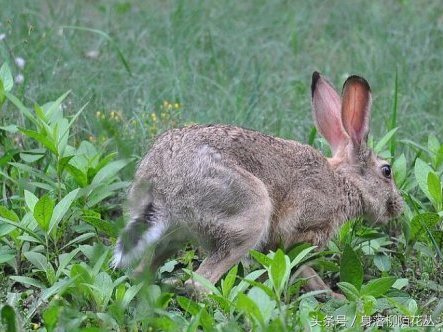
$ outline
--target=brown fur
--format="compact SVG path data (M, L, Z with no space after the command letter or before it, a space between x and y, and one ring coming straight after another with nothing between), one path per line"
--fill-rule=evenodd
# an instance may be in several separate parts
M209 254L197 271L214 283L233 265L246 255L250 249L265 250L274 250L280 245L288 247L298 242L308 241L320 247L324 246L342 223L357 216L365 216L374 221L385 221L398 215L401 211L402 201L391 179L384 178L379 169L386 162L379 159L367 148L364 139L367 135L367 123L370 99L364 100L370 93L358 79L358 96L350 92L345 101L346 113L359 115L343 127L341 123L338 96L333 94L332 113L324 106L335 91L329 83L317 74L313 83L313 103L316 122L325 124L320 130L334 142L336 149L333 158L328 159L312 147L293 141L272 137L259 132L227 125L198 125L169 130L157 138L149 152L140 163L130 195L136 206L139 201L141 208L132 207L132 219L140 222L142 207L149 203L152 211L149 223L158 227L158 231L146 236L146 245L158 244L155 255L164 260L185 242L194 239L207 249ZM114 265L119 266L127 265L123 246L118 243ZM368 109L352 109L352 100L358 100L357 106ZM357 133L350 133L354 127Z

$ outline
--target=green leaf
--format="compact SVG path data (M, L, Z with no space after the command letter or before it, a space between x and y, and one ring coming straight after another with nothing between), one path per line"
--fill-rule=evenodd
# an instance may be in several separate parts
M407 164L406 159L404 154L402 154L397 158L396 158L392 166L393 170L395 183L399 186L404 183L406 179L407 171Z
M392 288L394 288L400 290L405 287L409 285L409 282L407 278L400 278L396 280L392 286Z
M35 205L37 204L38 200L38 198L32 193L26 190L24 190L24 194L25 202L27 206L32 213L34 212Z
M253 287L248 293L248 297L252 299L255 303L259 309L262 316L265 324L269 324L268 323L272 316L276 306L276 301L272 300L272 299L262 288L258 287Z
M393 128L386 134L382 137L376 145L373 152L380 153L382 150L392 138L398 129L399 128Z
M45 287L45 285L40 281L36 279L28 277L18 276L10 276L9 278L25 285L29 285L42 289L46 288Z
M304 249L299 253L297 255L292 261L290 265L291 270L293 268L302 262L308 254L316 248L315 246L311 246L309 247Z
M22 128L19 128L20 132L29 137L34 139L49 150L58 157L58 152L56 147L52 139L46 135L35 131Z
M177 301L181 308L187 312L194 316L198 316L200 313L200 322L205 331L211 330L215 324L213 319L209 314L206 309L190 299L183 297L179 296L181 297L177 297Z
M374 263L378 269L382 272L386 272L390 270L391 268L391 258L384 254L378 254L374 256Z
M127 308L130 303L137 294L141 289L144 285L144 283L142 282L140 283L132 286L127 289L123 297L122 302L122 306L123 308Z
M437 174L435 174L432 170L428 175L427 180L427 184L430 195L429 199L430 198L434 205L437 210L441 210L442 200L443 202L442 193L442 188L440 179Z
M351 301L355 301L360 297L360 293L357 288L353 285L347 282L341 282L337 283L337 285L342 291L346 298Z
M49 227L49 223L52 217L53 212L55 203L54 202L49 196L50 195L43 195L35 205L33 215L40 227L46 232L48 231Z
M1 318L1 324L4 328L4 332L14 332L19 331L17 324L17 320L15 312L13 308L9 305L4 305L1 310L0 314Z
M238 285L234 286L229 295L228 300L233 301L238 295L239 294L245 291L249 286L251 281L254 281L264 274L267 271L264 269L261 269L253 271L246 276L244 278Z
M60 107L64 99L68 96L71 91L70 90L66 92L56 100L48 103L42 107L44 111L46 116L51 124L52 123L53 123L59 119L60 119L60 111L61 111Z
M397 278L391 277L384 277L382 278L374 279L370 280L367 284L362 286L361 290L361 294L364 295L370 295L375 297L376 298L380 297L386 293L392 286L395 282Z
M340 279L341 281L350 283L360 290L363 280L363 269L362 265L358 256L352 248L348 245L346 245L341 259L340 266Z
M20 220L16 213L12 210L9 210L5 207L1 205L0 206L0 216L4 218L15 222L19 222Z
M281 249L278 249L274 256L271 264L269 267L269 271L270 279L274 288L278 297L280 295L283 289L288 281L290 273L290 266L289 257L287 257Z
M257 305L251 298L246 295L242 293L238 295L238 298L236 302L236 306L238 310L246 314L252 318L257 322L263 327L265 326L264 320L260 310Z
M5 246L1 246L0 249L0 264L2 264L6 262L8 262L14 258L15 258L15 252L14 250L10 248Z
M73 177L77 184L78 185L83 188L84 186L85 188L88 184L88 179L87 174L86 174L79 169L74 166L70 164L66 164L65 168L69 174Z
M431 197L428 187L428 181L427 183L429 173L432 172L432 168L429 165L419 158L417 158L414 168L415 177L418 184L423 193L429 198Z
M233 267L232 267L226 276L221 282L222 295L227 298L236 280L238 270L238 266L237 264Z
M66 214L71 206L77 195L80 189L78 188L77 188L66 195L54 208L52 217L50 221L49 228L49 234L50 232L51 234L55 227L57 227L60 222L62 219Z
M93 185L97 185L107 181L111 178L117 175L118 172L128 164L131 160L126 159L118 160L111 162L98 171L96 175L94 177L91 183Z
M56 277L57 280L61 275L66 267L72 260L75 256L80 250L80 248L77 248L75 249L69 253L63 253L59 255L59 259L58 260L59 262L55 277Z
M41 254L36 252L28 251L29 252L25 252L24 255L36 268L42 271L44 271L47 269L48 263L48 262L45 256Z
M427 239L429 235L428 232L429 230L434 228L435 225L439 222L441 218L438 214L430 212L426 212L421 214L415 215L410 222L410 240L414 241L418 239Z
M8 64L5 62L0 68L0 79L2 82L4 91L7 92L11 91L13 87L13 77L10 69Z
M222 295L218 289L207 279L200 275L195 272L191 271L187 269L183 269L183 271L189 275L190 275L191 279L199 283L203 286L209 290L214 294L222 296L220 295Z
M250 251L250 256L253 258L260 264L264 267L269 267L273 260L266 255L260 252L253 250Z

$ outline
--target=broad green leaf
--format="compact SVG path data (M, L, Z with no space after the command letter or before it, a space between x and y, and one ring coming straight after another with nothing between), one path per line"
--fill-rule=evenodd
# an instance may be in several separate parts
M0 264L2 264L11 260L14 258L15 258L15 250L12 249L6 246L0 246Z
M0 206L0 216L4 218L15 222L19 222L20 220L16 213L12 210L9 210L5 207L1 205Z
M390 257L389 257L384 254L378 254L374 256L374 263L379 270L383 272L386 272L390 270L391 268L391 261Z
M62 247L62 250L76 243L84 241L96 236L97 236L97 233L93 232L87 232L89 233L84 233L78 236L72 240L70 241Z
M238 296L238 294L242 293L249 287L250 283L250 281L254 281L255 280L264 274L267 271L264 269L261 269L253 271L246 276L244 278L238 285L234 286L229 295L229 300L232 301Z
M257 321L260 326L264 327L265 325L264 320L259 308L255 302L249 297L246 295L242 293L238 295L238 298L236 302L236 306L238 310L246 314Z
M0 79L3 85L3 88L5 92L8 92L12 90L13 86L13 77L10 69L8 64L5 62L0 68Z
M58 157L58 152L56 147L51 137L49 137L39 132L22 128L18 129L25 135L29 137L34 139L49 150Z
M144 285L144 284L142 281L141 283L134 285L128 288L125 293L122 300L122 306L123 308L127 308L130 303L137 294L141 289Z
M80 189L78 188L69 193L59 202L58 202L53 211L53 213L49 226L49 234L50 232L51 234L55 227L57 227L60 222L62 219L66 214L71 206L77 195Z
M377 311L376 306L377 308L377 301L375 297L371 295L362 295L361 299L363 303L363 314L367 316L372 316Z
M91 183L93 185L97 185L102 183L117 175L118 172L128 164L131 160L125 159L126 160L121 159L123 160L119 160L111 162L98 171Z
M43 313L42 318L43 316L43 321L48 332L49 331L55 331L55 327L59 319L60 311L61 313L62 306L57 303L56 303L48 307Z
M264 267L268 267L272 262L272 259L270 258L266 255L260 252L253 250L250 251L250 255L253 258Z
M421 214L415 215L410 222L410 240L415 240L421 238L428 238L428 230L432 230L437 223L442 219L438 214L430 212L426 212Z
M265 324L268 324L270 319L272 316L276 306L276 302L270 298L268 294L262 289L258 287L254 287L249 291L247 296L253 300L259 309L263 318Z
M364 295L370 295L375 297L376 298L383 296L392 286L395 282L397 278L391 277L385 277L381 278L375 279L370 280L367 284L362 286L361 290L361 294Z
M236 280L238 269L238 264L237 264L233 267L232 267L226 276L221 282L222 295L227 298Z
M72 260L75 256L80 250L80 248L77 248L75 249L69 253L64 253L60 254L58 259L59 263L56 273L56 279L58 279L59 278L66 267Z
M68 278L66 279L60 280L58 281L52 286L43 290L38 301L34 306L30 308L26 317L29 320L40 306L48 301L50 297L51 297L56 294L62 295L61 294L76 280L73 278Z
M79 187L86 187L88 184L88 179L87 174L83 173L81 170L70 164L66 164L65 168L68 172L74 179Z
M36 279L30 277L16 276L10 276L9 278L25 285L29 285L42 289L46 288L45 287L45 285L40 281Z
M400 278L396 280L392 286L392 288L394 288L400 290L405 287L409 285L409 280L406 278Z
M303 249L292 261L290 265L290 267L291 269L298 265L299 263L303 261L308 254L316 248L315 246L310 246L310 247Z
M352 248L348 245L346 245L341 259L340 266L340 279L341 281L350 283L358 289L361 287L363 280L363 268L360 260L358 256Z
M4 332L14 332L19 331L19 329L17 325L17 319L16 314L13 307L9 305L5 304L1 309L0 313L1 319L1 323L0 325L4 328Z
M428 183L427 182L429 173L432 172L432 168L429 165L419 158L417 158L414 168L415 177L418 184L423 193L429 198L431 197L428 187Z
M60 117L60 107L64 99L68 96L71 91L69 90L57 99L56 101L48 103L42 106L46 116L51 124L58 120Z
M20 157L24 162L28 163L32 163L41 159L44 157L44 154L36 154L20 153Z
M114 289L113 284L111 277L107 273L103 271L98 274L95 279L94 285L99 292L100 293L94 292L94 296L98 304L102 305L103 307L107 307L106 306L110 300Z
M290 272L290 266L289 257L287 257L281 249L278 249L274 256L271 264L269 267L269 271L270 279L277 294L279 297L283 289L289 278Z
M407 171L406 159L404 154L402 154L397 158L395 159L393 165L392 165L394 176L395 183L399 186L404 183L406 179Z
M434 205L437 210L440 210L442 205L443 200L442 195L442 188L440 179L437 174L436 174L432 171L428 173L427 184L430 195L429 199L430 198Z
M43 195L35 205L33 214L40 227L46 232L48 231L49 227L49 223L51 219L53 212L55 203L54 202L49 196L50 195Z
M355 301L360 297L360 293L356 287L354 285L347 282L341 282L337 283L337 285L342 291L346 298L351 301Z
M37 269L44 271L47 269L49 263L48 262L45 256L41 254L36 252L28 251L29 252L25 252L24 255Z
M38 200L38 198L32 193L26 190L24 190L24 194L25 202L27 206L32 213L34 212L35 205L37 204Z
M428 137L428 148L430 152L436 154L440 148L441 145L439 141L435 135L433 134L429 134Z

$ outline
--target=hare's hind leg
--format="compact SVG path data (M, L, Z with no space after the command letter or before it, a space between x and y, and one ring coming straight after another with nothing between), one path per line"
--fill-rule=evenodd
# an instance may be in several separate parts
M210 221L206 227L202 226L204 236L209 238L211 244L209 248L209 255L201 264L196 273L204 277L213 283L217 282L225 272L247 255L250 250L258 247L266 241L272 212L272 204L267 191L263 183L258 179L248 173L246 177L242 177L241 190L237 190L233 193L228 191L223 201L229 200L229 195L236 195L235 199L241 207L233 215L219 213L218 216ZM198 291L209 291L203 288L199 283L191 279L186 282L186 285L192 287Z

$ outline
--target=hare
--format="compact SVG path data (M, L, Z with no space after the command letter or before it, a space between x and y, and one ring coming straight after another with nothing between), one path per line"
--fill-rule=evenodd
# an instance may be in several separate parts
M117 242L113 263L114 267L126 267L142 256L146 249L155 247L151 267L153 271L188 241L195 240L208 251L208 255L196 272L215 284L226 271L248 254L249 250L274 250L279 246L288 247L298 242L309 242L322 248L344 221L361 216L373 222L385 222L401 214L403 201L394 183L388 162L377 157L367 146L371 106L371 92L368 82L362 77L350 76L344 84L341 97L324 77L314 71L312 78L312 110L317 129L330 145L333 157L327 158L312 147L293 141L274 137L255 131L228 125L196 125L167 131L158 137L150 150L139 164L129 195L131 219ZM305 277L312 277L310 288L328 289L312 268L305 266L299 272ZM199 288L200 284L187 280L188 286Z

